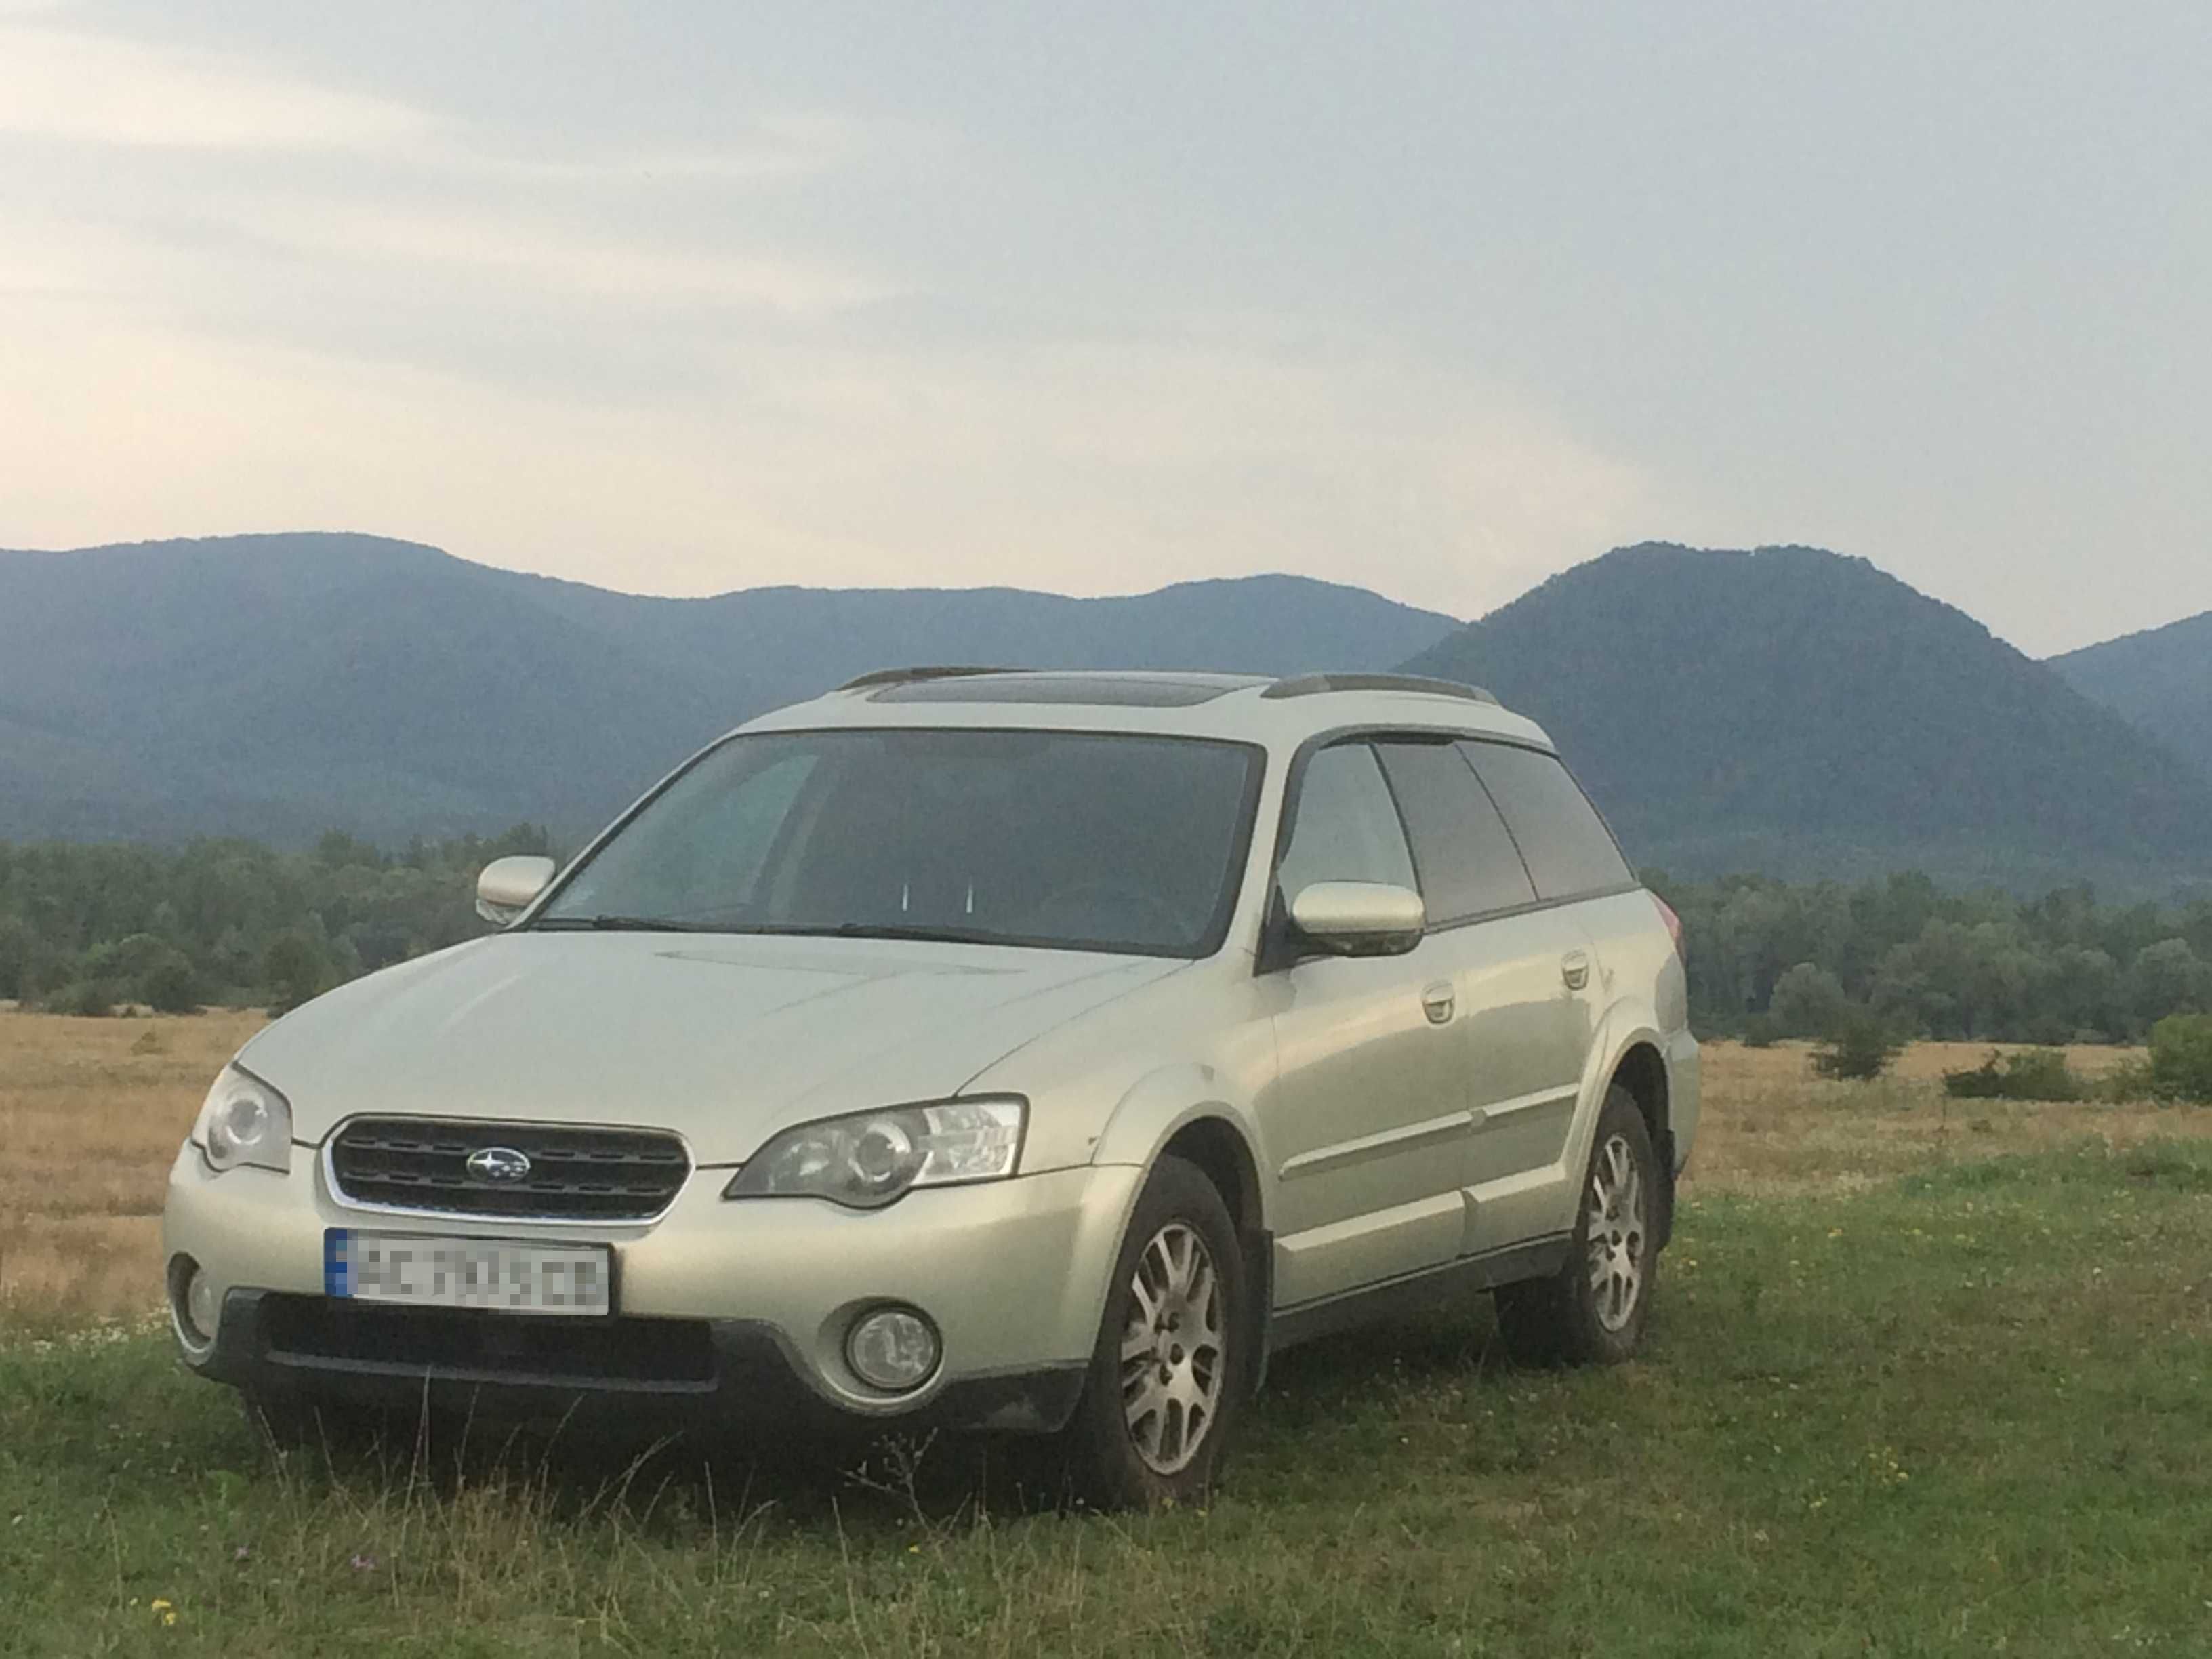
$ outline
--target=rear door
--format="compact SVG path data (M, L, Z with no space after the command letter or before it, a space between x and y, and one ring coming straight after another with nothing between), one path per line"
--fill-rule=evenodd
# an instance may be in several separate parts
M1464 1209L1459 1174L1469 1117L1448 951L1427 939L1408 955L1358 958L1316 956L1285 968L1274 1023L1279 1075L1267 1109L1267 1139L1280 1178L1276 1208L1275 1303L1285 1308L1452 1261L1464 1246ZM1313 882L1349 880L1417 885L1402 826L1373 747L1358 738L1313 751L1294 784L1297 796L1276 878L1281 903Z
M1568 1170L1564 1162L1602 1003L1607 971L1605 940L1590 931L1591 900L1634 889L1636 881L1607 827L1557 756L1513 744L1469 739L1458 745L1510 830L1535 889L1536 908L1520 919L1518 948L1528 953L1532 986L1542 980L1545 1005L1532 1012L1529 1042L1544 1054L1540 1070L1528 1073L1529 1092L1490 1106L1475 1137L1473 1187L1478 1249L1498 1248L1570 1227L1581 1170Z
M1528 1203L1526 1194L1547 1188L1576 1104L1590 1030L1587 1000L1566 981L1564 939L1581 940L1571 921L1545 905L1513 836L1457 740L1447 737L1390 738L1379 747L1405 822L1430 915L1431 940L1453 978L1471 1121L1458 1174L1465 1200L1464 1250L1475 1253L1516 1243L1550 1228L1530 1218L1547 1206Z

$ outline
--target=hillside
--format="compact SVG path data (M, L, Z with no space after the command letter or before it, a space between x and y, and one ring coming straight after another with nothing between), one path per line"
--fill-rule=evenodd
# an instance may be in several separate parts
M1649 544L1620 550L1567 572L1412 659L1408 669L1480 683L1547 726L1640 863L1695 875L1752 869L1789 877L1853 876L1909 866L1959 881L1993 879L2028 885L2094 878L2130 886L2212 873L2212 788L2149 739L1954 608L1927 598L1864 562L1801 546L1726 552Z
M0 838L176 838L212 832L297 844L332 825L380 840L495 830L527 817L572 836L598 824L693 747L755 714L892 662L1012 661L1041 666L1216 666L1284 673L1319 667L1386 668L1457 624L1360 590L1283 575L1182 584L1139 597L1086 599L1012 590L829 591L775 587L688 600L629 595L472 564L429 547L364 536L296 533L147 544L60 552L0 552Z
M2050 665L2081 692L2116 712L2196 765L2207 778L2212 778L2212 611L2194 617L2087 647L2051 659Z

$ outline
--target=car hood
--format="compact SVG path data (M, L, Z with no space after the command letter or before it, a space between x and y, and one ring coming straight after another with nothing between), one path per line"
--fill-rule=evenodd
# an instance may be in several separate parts
M820 1116L951 1095L1006 1052L1069 1019L1188 965L1178 960L914 941L520 931L478 940L360 979L303 1006L256 1036L239 1061L291 1100L295 1139L316 1144L347 1116L367 1113L638 1125L680 1132L699 1164L743 1162L775 1131Z

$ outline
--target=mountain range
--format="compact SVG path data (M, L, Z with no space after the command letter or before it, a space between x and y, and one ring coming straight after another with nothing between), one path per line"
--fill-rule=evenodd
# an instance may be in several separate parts
M831 591L767 587L690 600L635 596L473 564L427 546L356 535L293 534L121 545L62 552L0 552L0 838L175 838L221 833L297 844L333 825L385 842L544 822L570 840L604 821L693 749L752 715L883 665L921 660L1296 672L1327 666L1388 669L1457 624L1361 590L1284 575L1186 583L1133 598L1080 599L1013 590Z
M1653 544L1620 549L1571 569L1472 624L1347 586L1281 575L1188 582L1133 598L1079 599L1018 590L746 590L700 599L640 597L474 564L426 545L319 532L143 544L57 552L0 551L0 839L161 839L223 833L297 845L332 826L383 842L543 822L573 842L696 746L752 714L887 664L949 660L1060 666L1210 667L1274 673L1399 668L1483 684L1550 728L1638 862L1695 876L1749 869L1802 878L1919 867L1949 880L2032 886L2087 878L2136 891L2212 881L2212 615L2040 664L1864 561L1799 546L1724 552Z
M1560 574L1414 658L1413 670L1481 684L1547 726L1640 863L1703 877L1748 869L1797 878L1855 878L1911 866L1960 884L1987 880L2034 886L2091 878L2135 888L2153 871L2212 874L2212 779L1966 615L1859 560L1802 546L1722 552L1657 544L1624 548Z
M2114 710L2212 777L2212 611L2166 626L2086 647L2053 659L2051 665L2079 690Z

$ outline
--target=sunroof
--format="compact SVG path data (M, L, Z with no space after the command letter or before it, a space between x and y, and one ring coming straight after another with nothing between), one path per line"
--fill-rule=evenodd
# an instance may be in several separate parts
M872 694L870 701L890 703L1030 704L1170 708L1194 706L1261 681L1232 676L1190 676L1047 673L1006 673L908 681L888 685Z

